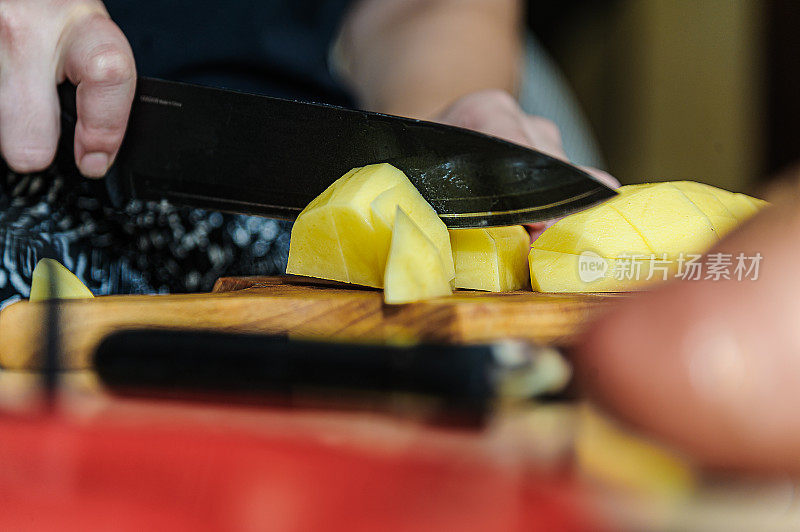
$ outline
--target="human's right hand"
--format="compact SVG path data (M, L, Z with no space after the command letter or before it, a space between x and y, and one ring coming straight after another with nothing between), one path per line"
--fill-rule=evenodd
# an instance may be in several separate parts
M86 177L102 177L114 160L124 135L135 88L136 72L132 51L123 33L112 21L100 0L0 0L0 152L10 167L17 172L30 172L44 169L53 161L57 147L60 123L56 85L68 79L77 86L77 122L75 134L75 158L79 169Z

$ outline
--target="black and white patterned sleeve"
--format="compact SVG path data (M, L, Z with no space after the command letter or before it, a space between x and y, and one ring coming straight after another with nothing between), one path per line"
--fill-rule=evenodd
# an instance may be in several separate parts
M31 274L39 258L52 258L60 261L75 274L97 295L139 293L177 293L209 290L217 278L224 275L276 274L285 271L290 224L282 221L175 207L165 202L133 202L123 209L115 209L102 200L102 182L86 180L76 176L65 176L52 168L40 174L20 175L2 169L0 178L0 306L29 295Z

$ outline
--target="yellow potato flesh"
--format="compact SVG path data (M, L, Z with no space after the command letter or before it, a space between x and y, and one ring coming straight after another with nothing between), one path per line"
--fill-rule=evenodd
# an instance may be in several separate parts
M440 253L436 246L401 208L397 206L395 216L390 248L387 261L385 275L384 299L387 304L400 304L449 295L451 294L450 282L441 259Z
M625 218L616 210L606 203L565 218L560 221L552 227L558 226L558 231L546 230L534 243L534 248L556 252L593 251L598 253L603 249L602 255L610 257L616 257L620 255L636 253L649 254L651 250L640 233L633 229Z
M619 229L624 231L632 229L641 236L651 253L666 253L671 256L683 253L694 253L701 252L720 239L710 218L680 190L669 183L661 183L651 187L634 192L621 201L614 202L610 207L620 213L628 223L628 227Z
M684 497L693 492L697 482L696 475L690 466L679 456L667 449L622 428L604 415L585 405L579 409L578 422L575 437L575 449L576 467L580 474L609 485L638 494L652 496L675 497Z
M58 261L51 259L41 259L33 270L30 297L30 301L41 301L51 299L81 299L94 297L91 291L71 272Z
M439 252L447 279L453 279L455 275L454 261L449 234L444 223L435 211L413 186L396 186L379 194L371 204L375 230L382 231L390 239L397 207L402 209L434 244ZM385 253L379 249L379 256L388 256L388 244ZM388 241L384 236L380 241Z
M374 287L383 287L385 267L391 240L395 209L399 204L435 245L450 278L455 275L449 239L445 225L411 183L402 171L388 164L382 163L353 169L336 181L301 212L292 228L287 273L321 278Z
M530 238L526 230L521 226L450 230L450 238L455 264L455 287L460 288L498 292L503 292L523 289L530 285L529 267L526 259L530 246Z
M652 267L649 255L642 255L637 258L612 258L600 257L595 261L601 261L605 269L604 274L596 279L589 277L585 281L581 274L581 268L587 268L596 262L584 260L580 254L556 252L532 248L529 257L532 287L534 291L543 292L617 292L633 290L655 282L669 279L675 274L676 263L669 264L665 272L659 268L658 262ZM613 273L620 270L633 272L630 276L619 278ZM627 261L623 266L622 261Z
M758 212L762 208L769 204L766 201L740 193L734 193L720 189L712 188L712 192L716 194L718 198L731 212L735 216L739 222L745 221Z
M756 212L766 202L694 182L667 182L621 187L618 196L601 205L564 218L545 231L533 244L529 257L532 288L544 292L609 292L630 290L673 277L682 263L704 252L739 223ZM599 268L604 270L601 275L593 275Z
M721 199L717 193L712 192L712 190L720 190L701 183L685 181L672 183L680 191L707 216L718 236L721 236L729 232L739 223L739 219Z

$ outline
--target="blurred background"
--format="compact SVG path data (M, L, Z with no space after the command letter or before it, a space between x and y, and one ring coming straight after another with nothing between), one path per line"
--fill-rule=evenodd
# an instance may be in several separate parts
M594 132L606 168L624 183L660 180L691 179L739 191L755 190L769 177L797 160L800 153L800 101L800 70L795 59L800 51L800 2L792 0L537 0L530 2L527 23L533 35L558 64Z

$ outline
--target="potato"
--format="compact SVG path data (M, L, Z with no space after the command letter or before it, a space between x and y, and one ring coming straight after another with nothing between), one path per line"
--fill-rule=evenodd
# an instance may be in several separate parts
M735 193L713 187L708 187L710 193L715 195L728 209L735 218L740 222L744 221L754 215L759 210L769 204L766 201L740 193Z
M449 238L445 225L408 179L403 172L388 164L382 163L353 169L333 183L301 212L292 229L287 269L287 273L321 278L380 288L384 286L384 273L392 235L396 207L400 205L412 220L435 245L449 280L454 277L454 268Z
M578 411L577 424L575 432L575 459L577 472L581 475L628 492L642 495L681 498L690 495L696 487L698 479L690 465L679 455L628 430L588 405L581 405Z
M414 187L396 186L380 194L371 204L375 229L384 232L384 237L380 240L388 242L391 238L395 215L398 206L405 212L434 244L439 252L446 275L449 281L455 277L455 270L450 238L446 227L435 211ZM379 250L379 257L388 257L388 244L385 250Z
M41 301L51 299L81 299L94 297L91 291L71 272L58 261L46 258L39 261L33 271L30 295L30 301Z
M767 202L695 182L681 181L620 187L618 196L600 205L562 219L544 232L533 244L529 257L532 288L544 292L604 292L630 290L674 276L682 259L686 261L704 252L739 223L751 216Z
M441 259L440 253L436 246L404 211L401 207L397 205L395 214L390 249L387 260L385 274L384 300L388 304L400 304L449 295L451 294L450 280Z
M498 292L503 292L524 289L530 285L530 278L527 257L530 247L530 238L526 230L521 226L450 230L450 240L455 262L455 287L460 288Z

